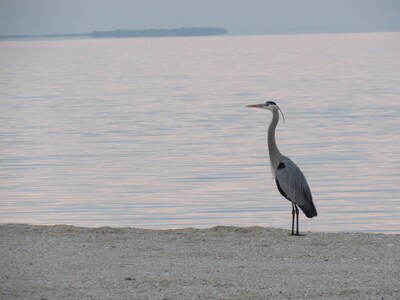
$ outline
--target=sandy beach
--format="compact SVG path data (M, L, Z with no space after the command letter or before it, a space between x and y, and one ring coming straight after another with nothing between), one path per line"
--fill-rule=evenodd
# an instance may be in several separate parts
M322 233L306 232L303 237L290 236L288 230L257 227L216 227L209 229L154 230L131 228L86 228L67 226L36 226L16 224L0 225L1 255L0 299L7 299L306 299L400 299L400 235L353 233Z

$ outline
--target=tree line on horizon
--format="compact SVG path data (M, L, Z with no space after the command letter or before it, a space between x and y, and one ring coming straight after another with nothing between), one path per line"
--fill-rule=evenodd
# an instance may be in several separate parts
M58 34L36 35L6 35L0 36L1 39L33 38L51 38L74 37L91 37L95 38L110 37L122 38L127 37L153 37L194 36L200 36L223 35L228 33L227 29L222 28L208 27L183 27L185 28L162 29L153 29L131 30L124 30L102 31L94 31L89 33L77 34Z

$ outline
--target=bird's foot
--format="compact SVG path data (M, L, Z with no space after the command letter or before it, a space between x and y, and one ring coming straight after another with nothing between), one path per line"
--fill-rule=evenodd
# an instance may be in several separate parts
M305 236L305 234L295 233L291 233L291 236Z

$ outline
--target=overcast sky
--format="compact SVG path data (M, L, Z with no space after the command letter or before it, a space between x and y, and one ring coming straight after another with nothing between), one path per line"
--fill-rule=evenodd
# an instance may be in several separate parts
M222 27L228 29L231 34L249 34L283 32L337 31L348 30L400 30L400 0L0 0L0 35L15 34L83 33L99 30L165 28L203 26Z

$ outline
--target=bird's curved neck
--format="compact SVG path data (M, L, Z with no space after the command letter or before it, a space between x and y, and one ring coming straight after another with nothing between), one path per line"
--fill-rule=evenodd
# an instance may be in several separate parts
M279 119L279 114L278 110L275 110L271 113L273 113L273 117L268 129L268 135L267 140L268 138L268 146L270 159L272 168L274 172L275 173L279 164L279 162L282 156L276 144L275 135L275 130L277 126Z

